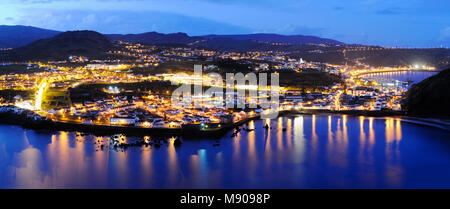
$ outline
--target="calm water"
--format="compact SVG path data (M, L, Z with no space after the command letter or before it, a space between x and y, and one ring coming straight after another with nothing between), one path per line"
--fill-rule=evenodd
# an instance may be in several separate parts
M24 129L18 126L0 125L0 188L450 188L450 133L434 128L405 123L398 119L337 116L295 116L275 119L270 121L271 129L266 131L262 120L251 122L249 126L257 130L251 132L241 131L237 137L231 139L230 134L220 140L220 146L213 146L217 140L185 140L181 146L175 147L172 139L159 148L151 147L132 147L125 150L106 148L102 151L98 144L108 144L109 137L78 136L74 133L64 132L48 133Z
M399 72L391 72L379 73L369 74L362 77L368 78L372 78L377 79L381 78L382 79L397 80L405 82L409 80L414 81L411 83L416 83L420 82L425 79L438 73L436 72L422 71L403 71Z

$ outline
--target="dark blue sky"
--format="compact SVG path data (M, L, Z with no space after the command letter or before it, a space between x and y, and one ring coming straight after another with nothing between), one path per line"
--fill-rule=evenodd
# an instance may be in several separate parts
M264 33L294 34L313 35L334 39L348 43L356 43L389 46L416 47L450 47L450 0L347 0L343 1L331 0L183 0L27 0L1 0L0 7L0 24L11 25L28 25L64 31L86 29L94 30L104 33L137 33L153 31L166 33L177 32L185 32L191 35L216 34Z

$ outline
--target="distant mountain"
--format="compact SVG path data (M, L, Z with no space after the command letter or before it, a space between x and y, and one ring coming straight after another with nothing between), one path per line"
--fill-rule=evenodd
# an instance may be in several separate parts
M166 34L154 32L147 32L149 33L135 34L128 34L124 35L120 34L111 34L105 35L114 40L118 40L133 43L138 43L158 45L161 44L189 44L196 41L203 39L199 37L191 37L189 36L185 33L174 33Z
M227 50L244 51L249 49L262 50L280 49L285 50L286 46L276 46L270 44L272 43L286 43L295 45L312 43L313 44L333 44L331 45L343 44L335 40L322 38L314 36L292 35L266 34L221 35L190 36L185 33L174 33L166 34L155 32L149 32L138 34L107 34L106 36L113 40L119 40L134 43L139 43L155 45L182 46L188 45L194 47L200 47L221 50ZM0 48L15 48L23 46L40 39L45 39L53 37L62 32L27 26L18 26L0 26Z
M207 39L201 41L195 42L190 46L195 47L217 50L224 51L234 51L238 52L255 51L273 51L271 50L280 51L288 51L297 50L302 47L299 45L290 46L278 45L273 45L270 43L265 43L252 40L242 40L227 38L213 38Z
M426 79L419 83L412 86L408 91L403 102L402 107L406 110L409 115L426 116L446 117L450 117L450 69L447 69L435 75Z
M133 43L138 43L154 45L188 45L192 47L199 47L218 50L231 50L236 51L259 50L298 50L298 47L274 45L274 43L284 43L293 45L310 44L325 44L338 45L343 43L335 40L322 38L313 36L294 35L290 36L274 34L256 34L234 35L216 35L194 36L190 36L185 33L176 33L166 34L154 32L148 32L150 33L119 35L121 34L109 34L108 37L114 40L118 40Z
M18 25L16 26L12 26L0 25L0 48L14 48L27 45L28 44L39 39L50 38L60 33L59 31L48 30L29 26L22 26Z
M336 45L344 43L335 40L322 38L314 36L292 35L266 34L254 34L232 35L216 35L194 36L190 36L185 33L176 33L166 34L154 32L147 32L149 33L135 34L128 34L124 35L116 34L112 34L106 35L112 39L124 41L134 43L157 44L191 44L195 45L198 42L203 42L207 41L213 45L216 42L224 42L224 40L230 40L227 42L233 42L237 43L246 44L253 42L279 43L298 44L331 44Z
M67 31L59 34L51 38L38 40L27 45L13 50L11 51L9 56L17 60L28 60L51 59L67 59L67 57L71 55L86 56L93 58L104 56L106 52L114 48L113 44L109 38L97 32L91 31Z
M258 34L253 34L231 35L213 35L197 36L199 37L209 39L216 39L218 38L223 39L246 40L273 43L278 43L301 44L327 44L338 45L343 43L335 40L317 37L317 36L294 35L288 35L270 34L260 33Z

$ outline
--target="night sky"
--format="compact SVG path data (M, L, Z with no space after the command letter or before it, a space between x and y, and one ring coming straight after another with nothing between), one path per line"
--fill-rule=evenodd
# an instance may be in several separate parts
M153 31L165 33L180 32L185 32L191 35L222 34L267 33L314 35L322 37L335 39L346 43L355 43L388 46L415 47L450 47L450 0L444 0L348 0L342 1L328 0L213 0L59 0L1 0L0 7L0 25L27 25L63 31L87 29L94 30L104 33L139 33Z

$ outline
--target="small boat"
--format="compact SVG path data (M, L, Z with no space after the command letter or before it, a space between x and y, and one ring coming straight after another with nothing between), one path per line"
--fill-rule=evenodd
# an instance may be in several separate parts
M282 131L286 131L287 129L286 128L282 128Z
M264 127L266 130L269 129L269 125L267 124L265 124Z
M117 144L123 142L124 142L126 137L122 134L116 134L112 136L111 137L110 143L113 144Z
M144 143L147 144L151 143L150 142L150 137L148 136L144 136L143 140L144 138Z

